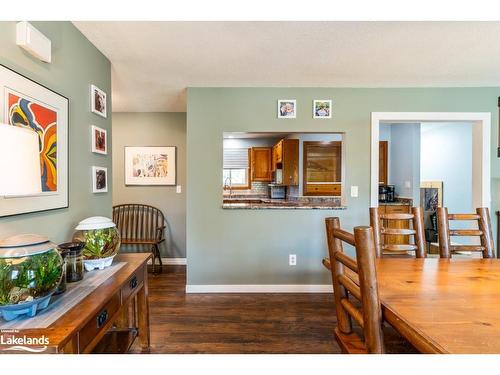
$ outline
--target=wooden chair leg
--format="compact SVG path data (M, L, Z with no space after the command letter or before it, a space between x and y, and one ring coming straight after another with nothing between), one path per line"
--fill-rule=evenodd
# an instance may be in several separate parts
M158 258L160 270L159 269L159 273L162 273L162 266L163 266L160 252L159 247L156 243L154 246L154 247L156 255L157 259Z
M152 258L152 273L155 274L156 274L156 253L154 244L151 248Z

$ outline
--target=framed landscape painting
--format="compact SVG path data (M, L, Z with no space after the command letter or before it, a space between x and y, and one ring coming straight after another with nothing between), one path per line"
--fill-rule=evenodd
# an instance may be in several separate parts
M23 76L0 64L0 121L8 125L26 128L36 133L39 138L39 145L41 180L41 194L34 196L0 197L0 217L32 212L43 211L68 207L68 99L61 95ZM9 178L9 176L3 176L0 178Z
M170 146L134 147L128 145L125 149L125 185L156 185L171 186L176 185L176 146Z

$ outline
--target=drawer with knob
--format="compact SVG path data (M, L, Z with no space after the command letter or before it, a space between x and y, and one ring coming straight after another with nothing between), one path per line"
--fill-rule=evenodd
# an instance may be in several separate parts
M139 289L144 280L144 276L145 268L143 267L139 269L138 269L132 277L126 282L122 288L122 299L123 303L135 292Z
M308 195L321 195L340 196L341 194L341 185L339 184L307 184L305 193Z
M86 352L85 348L97 337L104 334L103 330L106 325L113 317L117 313L121 306L120 299L120 294L116 293L108 302L104 307L97 312L79 332L79 342L80 352Z

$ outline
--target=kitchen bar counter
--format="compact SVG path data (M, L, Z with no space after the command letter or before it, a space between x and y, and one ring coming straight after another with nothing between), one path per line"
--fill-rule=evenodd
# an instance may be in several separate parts
M261 198L257 199L233 198L224 198L222 208L225 209L317 209L340 210L346 209L346 207L341 205L341 198L313 199L277 199Z

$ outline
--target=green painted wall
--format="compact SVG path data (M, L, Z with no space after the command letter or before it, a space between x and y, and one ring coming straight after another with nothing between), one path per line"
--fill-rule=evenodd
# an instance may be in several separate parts
M80 220L89 216L100 215L110 216L112 203L111 168L111 141L108 145L109 149L108 157L90 153L90 125L93 124L108 130L109 141L111 137L111 72L109 60L89 42L70 22L33 22L34 26L52 40L52 64L46 64L34 58L15 44L16 36L15 22L0 22L0 63L32 79L69 98L69 208L53 211L22 215L6 218L0 218L0 237L21 233L36 233L48 235L52 240L59 243L71 239L74 227ZM105 119L90 112L90 86L93 83L108 93L108 118ZM93 194L91 190L91 165L108 167L109 194Z
M188 284L196 285L227 284L326 284L330 283L329 274L322 269L321 260L326 254L326 242L324 232L324 217L339 216L344 227L350 229L355 225L368 224L370 161L370 130L371 112L412 111L453 112L464 111L492 113L492 210L500 208L500 160L496 158L498 111L497 104L500 88L431 88L383 89L317 88L188 88L187 138L188 164L187 239ZM359 185L359 198L348 198L348 207L346 211L300 210L225 210L221 208L222 131L273 131L308 132L337 131L346 133L346 186ZM333 98L333 119L313 120L311 114L312 100ZM276 119L276 99L298 99L297 119ZM288 267L288 253L296 253L298 266Z
M175 258L184 258L186 253L186 124L186 113L113 113L113 120L113 187L113 204L132 203L140 203L152 205L162 210L166 219L166 241L159 246L162 257ZM124 165L124 146L177 146L177 184L181 186L182 192L178 194L175 186L125 186ZM133 247L127 248L122 247L122 251L133 251Z

